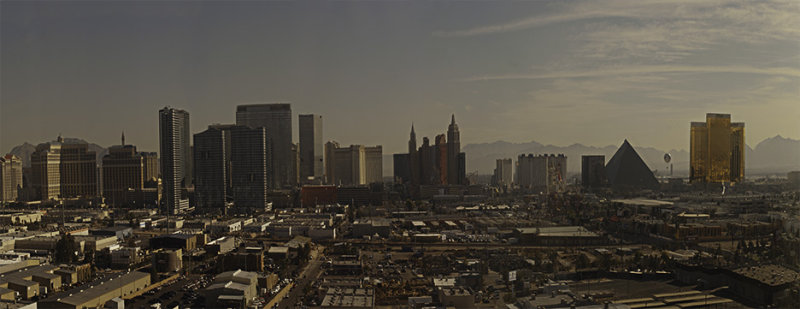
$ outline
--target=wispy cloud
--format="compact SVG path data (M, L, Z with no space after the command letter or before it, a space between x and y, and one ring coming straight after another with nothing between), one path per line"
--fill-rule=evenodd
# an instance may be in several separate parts
M680 21L730 21L736 27L752 28L753 33L760 33L759 37L770 36L785 36L788 32L797 35L800 31L797 15L800 5L795 1L774 1L754 2L741 0L737 1L652 1L619 0L615 1L591 2L571 2L553 7L553 11L525 18L458 30L435 30L432 35L440 37L466 37L518 31L552 24L582 20L620 18L661 22L673 19Z
M760 68L745 66L697 66L675 65L631 65L627 66L620 66L582 71L569 71L534 73L506 74L478 76L462 79L459 81L467 82L501 80L547 79L602 77L618 75L637 75L671 73L728 73L751 74L793 77L800 77L800 69L784 67L770 68Z

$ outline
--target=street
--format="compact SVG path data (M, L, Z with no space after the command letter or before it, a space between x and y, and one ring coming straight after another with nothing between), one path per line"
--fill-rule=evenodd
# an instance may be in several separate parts
M321 246L316 246L314 250L310 251L311 259L296 279L294 286L284 300L279 301L277 309L285 309L292 308L296 305L301 303L303 298L305 295L304 290L312 284L321 273L321 266L324 262L320 260L320 255L324 248Z

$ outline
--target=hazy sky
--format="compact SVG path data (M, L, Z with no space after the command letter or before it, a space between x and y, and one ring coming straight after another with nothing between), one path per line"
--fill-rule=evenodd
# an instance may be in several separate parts
M706 112L732 113L732 120L746 122L746 142L751 145L777 134L800 140L800 1L611 1L509 2L454 1L208 2L93 2L0 1L1 66L0 95L0 153L26 141L35 143L53 139L59 134L82 138L106 146L119 143L120 132L124 130L128 142L150 151L157 150L157 110L167 105L189 110L193 134L202 131L210 123L233 123L237 103L292 101L296 139L297 113L318 113L324 116L325 138L347 144L383 144L385 153L404 151L412 121L420 138L445 132L452 112L456 114L464 144L500 140L557 144L619 145L625 137L636 145L688 150L689 121L702 121Z

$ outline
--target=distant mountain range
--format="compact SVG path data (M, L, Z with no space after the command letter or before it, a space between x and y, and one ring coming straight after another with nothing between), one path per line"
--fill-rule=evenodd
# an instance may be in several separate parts
M520 154L555 154L564 153L568 158L568 173L579 174L581 167L581 155L605 155L607 162L618 149L620 145L610 145L602 147L588 146L580 144L574 144L567 146L544 145L534 141L523 143L514 143L503 141L497 141L490 143L468 144L461 149L467 154L467 173L492 174L495 167L495 160L501 158L512 158L516 163L516 157ZM800 170L800 140L789 139L778 135L759 142L754 149L746 145L745 154L747 175L783 173L793 170ZM689 168L689 153L685 150L671 150L667 151L645 146L632 145L652 171L655 170L659 176L669 174L669 165L663 161L664 154L670 152L675 176L687 176ZM35 146L27 142L14 148L9 152L21 158L25 167L30 166L30 156L35 150ZM107 152L107 148L76 138L64 138L64 143L88 143L90 151L96 151L98 163ZM390 176L393 172L392 154L383 154L383 172L385 176Z
M580 144L574 144L567 146L544 145L534 141L526 143L513 143L501 141L491 143L469 144L461 148L467 155L467 173L492 174L495 167L495 160L501 158L512 158L516 163L516 157L520 154L557 154L562 153L567 156L567 167L568 173L580 174L582 155L604 155L607 162L617 150L620 145L611 145L603 147L588 146ZM779 136L765 139L753 148L746 146L745 155L746 173L749 175L773 173L783 173L793 170L800 170L800 141ZM687 176L689 172L689 152L685 150L671 150L667 151L650 147L644 147L634 144L633 146L651 170L655 170L658 175L667 175L669 171L669 164L665 163L663 159L665 153L671 153L674 176Z

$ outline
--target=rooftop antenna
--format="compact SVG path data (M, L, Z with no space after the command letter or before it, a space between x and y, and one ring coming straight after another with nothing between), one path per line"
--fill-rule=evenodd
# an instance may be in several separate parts
M124 146L125 146L125 138L124 131L122 131L121 140L121 145Z

